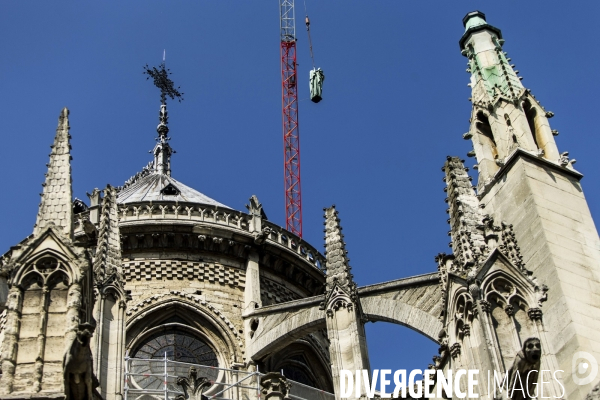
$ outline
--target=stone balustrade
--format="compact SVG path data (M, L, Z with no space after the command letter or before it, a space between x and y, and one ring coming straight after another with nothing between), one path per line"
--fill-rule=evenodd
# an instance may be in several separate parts
M237 210L215 206L200 206L196 204L164 202L151 202L147 203L125 205L121 205L119 209L119 218L120 224L134 224L138 221L148 222L150 220L186 223L215 225L245 232L251 236L250 223L252 216ZM269 228L270 232L266 240L269 244L278 246L290 251L324 273L325 269L325 257L315 248L294 234L271 222L262 220L263 229Z

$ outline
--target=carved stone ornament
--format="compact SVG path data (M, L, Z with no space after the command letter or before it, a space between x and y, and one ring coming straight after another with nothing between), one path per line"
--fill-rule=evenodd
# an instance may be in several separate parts
M462 328L462 332L464 336L470 336L470 331L471 329L469 324L464 324Z
M446 358L447 357L449 353L448 338L447 333L445 329L442 329L438 335L438 341L440 344L438 351L442 360Z
M528 311L528 315L530 319L534 321L543 319L542 318L542 310L539 308L530 308Z
M516 313L515 312L514 306L509 304L505 307L505 311L508 316L512 316Z
M491 304L490 302L486 300L482 300L481 302L480 300L481 307L483 312L489 313L491 310Z
M64 382L65 400L89 400L102 399L96 390L99 385L93 373L93 362L92 353L90 347L90 339L95 328L95 324L85 323L79 325L75 338L69 347L65 354L63 362L64 374Z
M535 290L536 298L538 305L541 306L543 301L544 303L547 299L548 297L548 289L547 285L544 284L540 286L536 286Z
M569 158L569 152L562 152L559 157L558 162L561 166L566 167L569 163L570 159Z
M450 352L453 358L455 358L461 354L461 347L460 343L454 343L450 348Z
M245 205L248 210L250 215L255 216L261 216L263 212L262 204L259 201L256 195L252 195L250 199L249 200L249 205Z
M291 387L291 383L289 383L285 377L279 373L274 372L270 372L263 376L260 383L262 389L261 392L264 396L264 400L282 400L289 399L288 395Z
M254 241L255 244L259 245L263 244L272 232L272 229L268 227L264 227L260 233L255 234Z
M332 317L334 313L343 308L347 309L349 312L354 310L354 302L351 295L347 294L343 289L336 285L331 291L328 299L323 303L322 302L321 308L326 310L327 316Z
M480 288L481 282L473 277L469 277L468 282L468 290L472 297L474 302L476 302L479 300L481 291Z
M177 385L181 387L184 393L183 395L178 395L174 400L202 400L204 396L203 395L204 390L210 387L212 384L208 378L198 376L196 368L193 366L189 368L188 377L180 377L176 380Z
M532 337L525 340L523 347L517 354L512 365L507 374L509 397L513 400L525 400L529 399L528 392L534 394L538 380L538 372L540 368L541 354L541 344L538 338Z

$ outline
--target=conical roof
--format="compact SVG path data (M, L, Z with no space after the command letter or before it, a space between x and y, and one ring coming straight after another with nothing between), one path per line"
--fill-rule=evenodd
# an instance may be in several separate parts
M118 204L126 204L142 202L159 201L185 202L231 208L205 195L167 175L154 172L140 178L126 187L120 190L117 199Z

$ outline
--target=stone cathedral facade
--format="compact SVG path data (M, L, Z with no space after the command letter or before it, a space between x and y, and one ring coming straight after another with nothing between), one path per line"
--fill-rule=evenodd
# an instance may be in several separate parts
M228 392L231 399L284 398L289 380L335 394L340 400L340 370L370 369L364 323L382 321L408 326L440 344L429 368L445 370L470 369L504 372L539 370L565 371L547 385L545 396L584 400L600 379L583 384L571 373L574 354L585 351L600 361L600 241L580 184L581 176L566 153L557 148L549 121L552 116L521 82L503 48L502 31L488 24L483 13L473 12L464 17L465 32L460 41L461 52L468 62L472 88L470 128L463 138L473 141L477 180L474 184L461 158L448 157L444 164L452 253L437 255L438 270L431 273L358 288L351 274L338 211L333 207L324 209L325 248L323 252L268 220L257 197L251 197L246 211L233 210L172 178L166 104L161 107L154 161L122 186L92 190L87 202L72 198L68 109L61 111L33 233L9 249L1 259L2 329L0 399L137 399L164 398L157 395L127 396L127 389L161 387L152 361L136 363L142 377L126 379L126 360L172 360L200 366L180 383L202 388L177 398L209 398L216 393L216 375L201 382L202 368L217 367L229 372L284 372L263 376L262 393L246 388ZM480 397L489 399L486 379L480 379Z

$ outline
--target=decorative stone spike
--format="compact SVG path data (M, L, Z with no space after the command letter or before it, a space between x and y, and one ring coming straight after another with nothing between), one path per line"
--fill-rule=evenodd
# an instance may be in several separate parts
M356 299L356 287L349 263L348 253L345 247L344 237L341 231L340 220L334 206L325 210L326 230L325 242L326 254L327 273L326 280L326 292L325 299L329 298L331 293L336 286L342 289L350 298L353 303Z
M470 266L474 265L481 256L482 248L486 244L483 234L479 228L482 224L483 216L479 207L479 202L472 187L469 176L462 160L456 157L450 157L447 161L445 166L447 171L446 175L448 199L450 220L452 241L449 245L453 250L458 274L466 274Z
M72 239L73 232L72 223L72 195L70 154L69 131L69 110L65 107L59 116L58 124L49 163L45 181L43 185L42 201L40 205L34 229L34 234L38 234L45 230L49 226L54 225L55 229L70 239Z
M98 244L93 264L94 280L97 285L101 285L107 281L116 279L122 282L121 251L121 243L118 225L117 191L109 185L107 185L104 194L100 217L100 225L98 235Z

